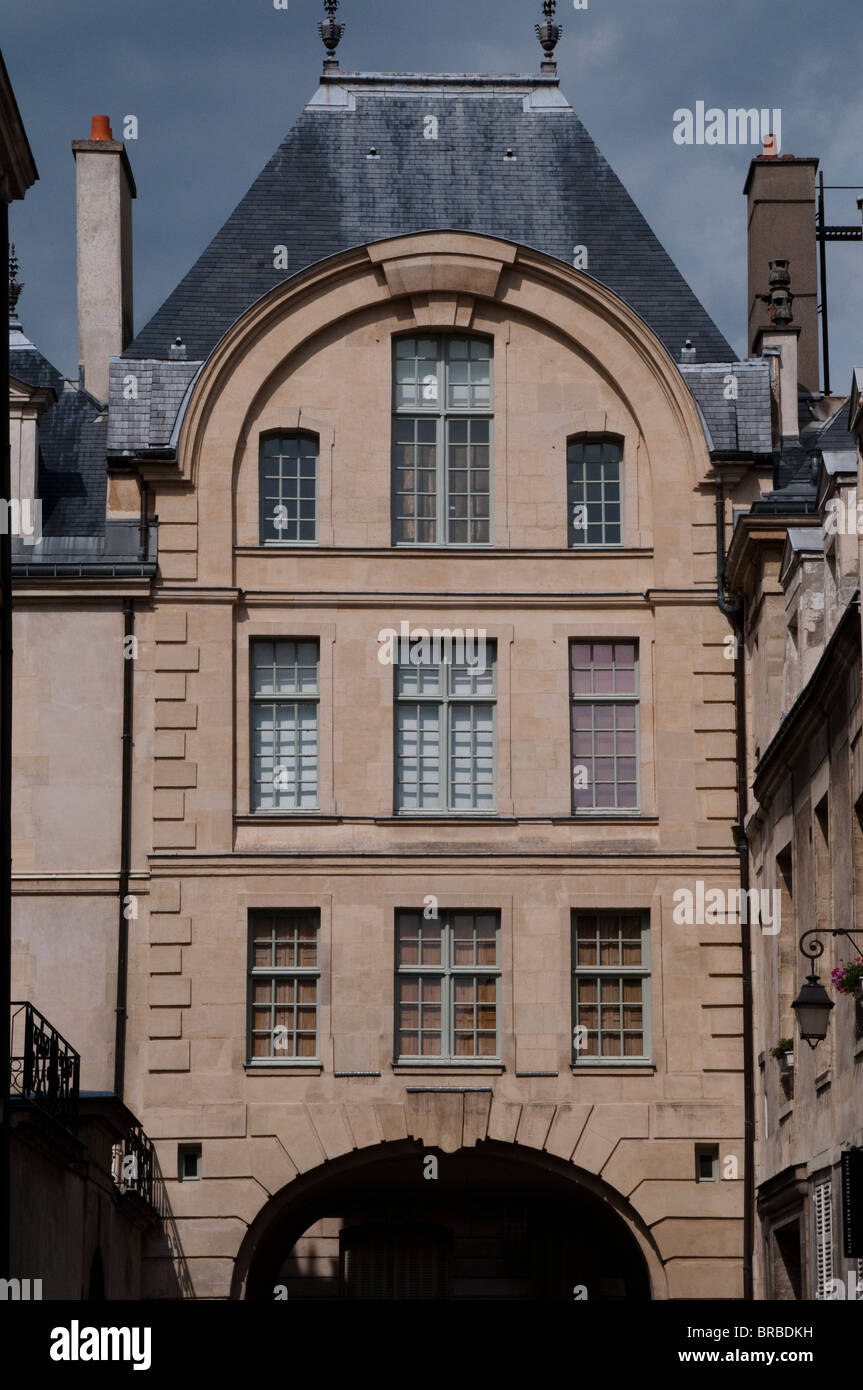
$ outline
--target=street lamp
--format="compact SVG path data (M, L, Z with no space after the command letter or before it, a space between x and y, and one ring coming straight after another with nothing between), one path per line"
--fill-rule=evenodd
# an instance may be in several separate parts
M792 1006L796 1014L801 1037L814 1049L826 1036L829 1022L830 1012L835 1006L828 996L816 975L810 975Z
M801 1036L813 1049L826 1037L831 1011L834 1005L816 974L810 974L792 1005L796 1015ZM858 952L863 954L863 950L850 933L844 929L815 928L808 931L800 938L799 951L811 962L823 955L825 944L821 936L845 936Z

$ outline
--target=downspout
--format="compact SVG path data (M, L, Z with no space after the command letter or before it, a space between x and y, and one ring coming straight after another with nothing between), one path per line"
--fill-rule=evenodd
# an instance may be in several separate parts
M10 1113L9 1100L11 1065L10 1061L11 937L11 857L12 639L11 527L7 525L0 537L0 1009L2 1013L2 1042L0 1046L0 1207L0 1278L10 1277ZM0 377L6 390L9 376L8 343L9 293L8 277L4 271L0 303ZM0 495L9 501L10 476L9 412L7 400L0 412ZM5 176L0 172L0 239L8 258L8 189Z
M739 860L740 885L747 905L750 881L748 843L744 828L747 811L745 669L743 650L744 624L744 604L741 598L727 599L725 589L725 502L721 472L716 471L716 489L717 602L720 610L733 625L736 645L734 666L737 788L737 823L733 828L734 841ZM743 1228L743 1298L753 1300L755 1113L752 972L752 955L750 925L747 912L741 915L741 949L743 1030L744 1108L744 1205Z
M123 705L120 868L118 887L118 939L115 1041L114 1093L121 1101L124 1096L128 980L128 919L126 915L131 859L131 822L133 705L134 602L130 597L123 600L124 626L123 657Z

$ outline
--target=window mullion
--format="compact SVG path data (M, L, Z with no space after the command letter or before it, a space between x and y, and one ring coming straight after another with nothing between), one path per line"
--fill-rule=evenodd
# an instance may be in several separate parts
M441 715L439 721L439 743L443 743L441 769L442 775L440 780L441 792L444 799L441 809L451 810L453 806L451 778L450 752L451 738L451 708L448 689L444 693L441 705Z

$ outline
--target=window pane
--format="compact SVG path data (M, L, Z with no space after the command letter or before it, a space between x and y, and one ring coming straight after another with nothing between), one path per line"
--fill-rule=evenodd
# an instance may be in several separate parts
M396 540L432 543L436 540L437 496L437 421L399 418L395 421L393 464L394 519Z
M570 442L567 452L567 494L568 542L570 546L619 544L621 539L620 476L620 444L611 440L589 442L577 440Z
M638 804L638 766L636 736L637 678L636 645L631 642L572 643L571 650L573 809L635 809Z
M316 539L317 511L316 503L318 439L296 435L261 440L259 471L260 512L261 516L260 539L262 543L277 541L289 543L302 539Z
M395 543L469 545L490 543L491 530L490 420L471 416L470 412L492 412L491 342L460 335L396 340L393 372L394 405L397 412L417 412L415 418L397 413L393 423L393 535ZM298 526L305 523L300 509ZM438 523L443 513L443 531Z
M587 1046L574 1047L574 1057L643 1057L645 1053L644 1019L647 972L642 954L644 919L640 914L573 914L573 984L574 1028L587 1029ZM638 974L619 973L623 967L642 967Z
M314 910L302 909L275 913L255 912L250 914L249 925L253 974L250 978L249 994L251 1057L281 1060L297 1056L314 1057L316 1053L318 994L318 976L290 973L300 959L308 968L318 965L319 914ZM275 965L278 973L265 973ZM269 959L263 964L265 951Z
M450 712L450 784L453 809L490 808L494 805L494 789L493 706L478 704L452 705Z
M430 921L417 911L404 911L397 914L398 953L397 1008L396 1030L401 1055L445 1058L496 1057L498 1053L497 1014L497 970L479 972L474 969L480 955L494 966L497 960L498 914L493 912L441 911L439 921ZM413 961L421 952L425 967L433 961L437 968L433 974L418 973ZM410 949L411 964L404 958Z
M258 695L305 695L318 693L318 676L319 646L318 642L282 640L273 642L256 640L252 644L252 692Z
M318 754L317 705L281 702L272 704L256 703L253 708L253 780L254 802L256 809L315 808L317 804Z
M449 420L447 438L447 484L449 496L449 539L451 543L486 543L490 536L490 439L489 422L484 419Z
M441 804L440 713L438 705L400 703L397 712L397 805L400 809L437 807Z

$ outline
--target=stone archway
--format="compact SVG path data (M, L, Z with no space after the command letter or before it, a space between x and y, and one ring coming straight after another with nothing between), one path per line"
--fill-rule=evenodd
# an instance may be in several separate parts
M270 1199L252 1224L237 1256L231 1298L268 1302L274 1299L429 1299L538 1301L648 1299L666 1296L661 1264L633 1208L598 1178L547 1154L490 1139L448 1153L408 1138L362 1150L324 1164L295 1179Z

